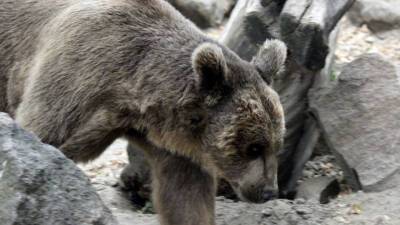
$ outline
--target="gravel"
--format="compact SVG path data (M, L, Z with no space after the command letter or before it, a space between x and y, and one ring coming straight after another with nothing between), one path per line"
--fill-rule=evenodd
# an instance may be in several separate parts
M400 47L399 43L400 31L393 31L381 34L375 34L368 29L366 25L360 27L354 26L346 16L340 23L341 29L335 54L337 60L335 60L339 70L341 66L350 62L356 59L361 55L367 53L380 53L386 57L390 61L397 65L399 68L400 64Z
M324 176L329 177L333 177L341 181L343 180L343 172L337 163L334 156L330 154L328 155L316 156L306 163L305 167L303 171L303 176L301 180L302 180Z

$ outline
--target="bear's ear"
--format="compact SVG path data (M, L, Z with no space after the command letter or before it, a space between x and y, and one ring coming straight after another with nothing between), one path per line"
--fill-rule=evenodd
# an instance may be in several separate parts
M252 63L257 69L260 73L263 79L269 84L271 84L273 79L284 71L285 63L287 56L287 49L286 45L282 42L278 40L267 40L260 49L257 55L253 58Z
M192 65L194 70L199 76L199 85L201 90L208 91L212 91L216 89L226 83L227 79L227 64L222 49L218 45L210 43L204 43L197 47L194 51L192 55Z

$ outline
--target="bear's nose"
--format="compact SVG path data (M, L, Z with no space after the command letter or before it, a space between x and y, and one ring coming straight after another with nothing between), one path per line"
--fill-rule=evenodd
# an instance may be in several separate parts
M277 198L278 196L277 191L267 190L268 191L264 191L263 196L263 200L265 201L269 201Z

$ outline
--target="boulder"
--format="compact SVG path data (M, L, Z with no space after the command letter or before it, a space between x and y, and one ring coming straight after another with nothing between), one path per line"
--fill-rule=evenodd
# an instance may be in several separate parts
M322 130L323 136L329 148L336 156L345 174L345 178L354 189L362 189L366 191L380 191L396 187L400 189L400 100L400 82L397 76L395 66L387 61L382 56L375 54L366 54L355 60L344 67L339 79L319 88L315 88L310 91L310 107Z
M358 25L366 24L371 31L378 32L385 31L395 29L400 29L400 1L396 0L357 0L349 12L348 16L352 22Z
M221 24L224 17L227 12L232 8L232 4L235 3L231 0L169 0L170 3L177 9L186 17L192 21L201 28L206 28L214 26Z
M58 150L51 146L41 143L39 139L30 133L23 130L5 113L0 113L0 224L5 225L23 224L42 225L113 225L117 224L110 211L103 203L88 179L81 170L77 168L73 161L68 159Z

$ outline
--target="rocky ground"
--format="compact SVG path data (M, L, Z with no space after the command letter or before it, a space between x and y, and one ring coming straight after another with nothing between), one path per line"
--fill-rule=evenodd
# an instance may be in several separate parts
M343 172L340 168L336 161L334 156L330 154L326 154L328 155L315 156L312 158L307 162L303 171L303 176L300 181L306 180L311 178L324 177L330 177L335 178L341 181L343 180Z
M337 44L337 48L335 53L336 57L335 63L339 68L343 65L352 61L359 57L361 55L367 53L379 53L386 57L390 61L400 67L400 47L399 43L400 31L398 30L394 30L376 34L367 28L367 25L362 25L361 27L353 25L347 17L342 19L340 25L341 29Z
M400 197L399 191L391 190L374 194L357 193L349 194L351 192L344 185L339 198L326 205L321 205L300 199L293 201L279 200L261 205L250 205L243 203L236 203L222 198L218 198L217 209L218 224L267 224L294 224L400 224L399 208L393 208L393 205L399 207ZM127 224L131 221L137 221L137 224L157 224L154 215L144 214L138 209L133 207L131 203L118 188L118 177L121 171L128 162L126 152L127 143L123 140L118 140L98 159L86 165L79 165L90 178L95 187L99 192L102 198L114 213L122 225ZM332 76L338 76L343 65L355 59L362 54L378 52L382 54L400 68L400 50L399 39L395 31L377 35L372 32L364 25L360 27L354 25L345 17L341 22L341 30L336 51L335 70ZM317 152L306 165L300 183L307 179L324 176L337 178L341 183L343 179L343 173L333 155L325 150L325 152ZM210 35L217 38L223 26L207 30ZM232 214L221 217L225 213Z

